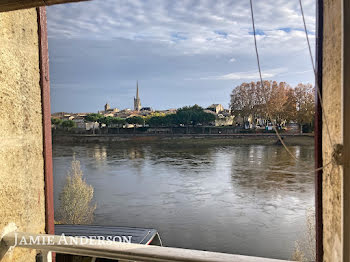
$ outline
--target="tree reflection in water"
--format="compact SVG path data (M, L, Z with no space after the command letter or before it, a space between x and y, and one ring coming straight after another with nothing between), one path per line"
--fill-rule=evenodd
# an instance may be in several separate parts
M94 186L96 200L99 204L96 210L95 222L104 225L147 227L156 228L161 234L164 243L169 246L287 259L291 257L295 241L303 232L305 224L305 210L314 205L314 194L313 175L307 172L313 171L313 146L293 146L289 148L299 160L295 162L281 146L269 146L253 145L229 146L194 143L149 143L126 143L71 145L53 145L55 206L58 204L58 193L63 185L65 175L74 153L81 164L88 183Z

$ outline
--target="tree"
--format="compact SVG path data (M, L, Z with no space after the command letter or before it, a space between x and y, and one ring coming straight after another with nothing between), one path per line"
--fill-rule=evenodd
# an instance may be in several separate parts
M51 118L51 124L57 126L59 126L62 122L62 120L58 118Z
M275 121L276 125L281 125L283 121L286 121L286 117L288 113L285 111L289 110L293 110L292 108L288 107L289 97L287 96L291 93L288 91L292 89L291 88L288 84L284 82L280 82L279 84L275 81L274 80L270 86L270 87L268 100L266 106L268 111L270 115L271 120Z
M112 124L118 127L117 128L118 134L120 131L120 127L122 127L126 124L126 120L122 118L114 117L112 119Z
M113 122L114 117L110 116L106 116L108 117L102 117L98 119L99 124L105 124L107 129L107 133L108 133L108 129Z
M92 113L85 116L85 121L88 122L96 122L104 116L102 114Z
M62 121L61 125L62 127L68 129L66 130L70 130L72 128L76 128L76 123L74 121L70 120L66 120Z
M132 116L134 117L130 117L126 119L126 122L130 124L133 124L134 126L134 134L136 131L136 125L144 125L145 123L145 122L144 118L143 118L139 116Z
M198 108L194 108L194 109L190 107L185 107L178 109L176 113L176 119L178 124L188 126L192 124L192 117L193 111L194 111Z
M166 117L162 116L152 116L151 118L147 119L146 118L146 122L149 126L154 127L158 127L163 125L164 123L164 118Z
M312 85L310 84L305 84L299 83L295 89L294 88L294 93L296 105L296 109L295 120L300 126L300 129L302 133L302 128L304 124L312 124L313 119L315 112L314 89Z
M163 126L168 127L173 126L177 124L177 121L176 114L169 114L165 115L155 115L148 119L146 119L146 122L149 126L154 127L158 127Z
M216 117L214 114L205 112L201 112L199 116L199 121L202 125L206 125L211 123L215 121Z
M205 112L203 108L197 105L194 105L194 106L187 107L189 106L183 107L177 110L175 118L177 124L184 125L187 127L187 131L186 131L188 134L188 127L191 125L193 126L198 125L203 125L208 124L211 122L215 121L215 115L211 113Z
M51 123L54 127L55 129L59 126L61 125L62 121L61 119L57 118L51 118Z
M264 81L263 85L260 85L260 82L243 83L232 90L230 106L232 115L241 116L245 122L249 116L255 119L260 118L273 122L278 125L292 121L298 122L301 126L306 123L311 123L314 112L314 106L313 89L311 85L300 84L294 89L289 86L286 82Z
M112 123L117 126L120 127L121 127L127 123L125 119L116 117L115 116L112 120Z
M83 173L80 167L80 162L74 158L71 164L71 167L67 174L66 182L59 196L60 204L57 214L58 214L58 222L65 224L91 224L93 221L93 215L96 208L96 204L92 204L94 190L92 186L87 184L83 178Z
M144 123L144 119L142 117L138 116L132 116L134 117L130 117L126 119L126 122L130 124L139 125L145 124Z
M287 100L284 107L284 116L287 122L295 121L296 117L296 100L293 87L287 90Z
M177 124L178 123L176 114L168 114L163 117L163 125L166 126L176 126Z
M258 114L263 112L262 106L265 102L264 95L263 91L259 83L257 85L256 82L244 83L234 88L231 94L230 106L232 115L241 116L244 122L251 116L255 117ZM268 82L264 83L264 87L268 86Z
M85 122L90 122L94 123L99 122L102 117L103 119L103 115L102 114L92 113L85 116ZM93 126L93 132L95 135L95 123ZM99 125L100 127L100 122Z

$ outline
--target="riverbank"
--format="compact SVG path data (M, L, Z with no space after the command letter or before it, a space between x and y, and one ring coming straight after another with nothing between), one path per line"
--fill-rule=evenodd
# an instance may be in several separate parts
M269 145L280 144L276 135L274 134L195 134L188 134L166 135L146 135L142 134L128 135L100 135L72 134L61 134L57 135L53 135L53 144L71 144L94 143L150 143L173 144L215 145ZM313 134L305 134L299 135L283 134L282 137L285 144L290 146L299 145L314 145L314 138Z

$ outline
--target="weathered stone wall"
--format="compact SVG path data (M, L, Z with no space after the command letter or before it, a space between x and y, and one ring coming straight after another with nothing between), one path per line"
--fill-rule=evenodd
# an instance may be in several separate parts
M331 144L327 130L327 121L331 139L333 144L342 143L341 128L341 47L341 34L341 0L324 0L324 15L323 68L323 93L325 114L326 116L323 120L323 154L324 164L330 163L331 159L333 145ZM335 165L330 165L325 168L323 176L323 211L324 233L324 261L330 261L334 262L341 261L341 189L342 173L341 168Z
M42 126L41 97L39 66L37 13L34 8L28 10L0 13L0 104L1 120L0 137L0 233L8 223L12 222L16 224L20 231L44 233L45 225L45 209L44 186ZM4 261L35 261L36 250L29 251L16 248L9 257L7 253Z

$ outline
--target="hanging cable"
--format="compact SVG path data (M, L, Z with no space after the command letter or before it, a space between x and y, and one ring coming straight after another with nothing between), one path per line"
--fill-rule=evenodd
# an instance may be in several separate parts
M317 73L315 67L314 59L312 53L312 51L309 38L306 24L305 17L303 9L302 1L300 0L299 1L299 3L302 17L303 21L304 29L308 47L310 57L315 78L315 83L316 89L322 110L322 113L323 117L326 127L327 134L331 145L332 146L334 145L330 134L328 122L325 114L325 110L322 97L321 94L320 87L319 89L317 78Z
M260 62L259 54L257 45L256 34L255 23L254 16L253 5L252 0L250 0L251 17L253 30L254 40L255 50L258 68L260 80L260 84L263 91L262 93L264 94L265 98L266 108L268 116L271 121L273 128L280 142L292 158L297 161L296 157L295 156L289 149L281 137L279 133L277 128L273 122L269 108L267 104L268 98L267 100L266 93L265 91L264 93L264 86L263 82L261 69Z

